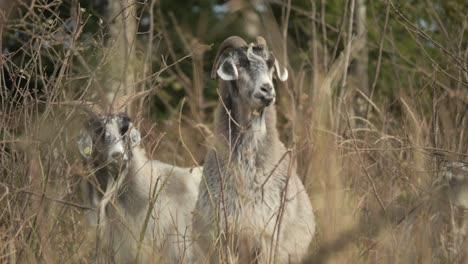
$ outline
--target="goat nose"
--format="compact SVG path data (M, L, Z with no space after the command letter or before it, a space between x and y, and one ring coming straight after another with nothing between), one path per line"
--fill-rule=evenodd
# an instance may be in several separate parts
M111 154L111 158L113 159L117 159L121 157L123 153L118 152L114 152Z
M261 91L265 94L271 94L273 89L272 85L270 84L263 84L260 88Z

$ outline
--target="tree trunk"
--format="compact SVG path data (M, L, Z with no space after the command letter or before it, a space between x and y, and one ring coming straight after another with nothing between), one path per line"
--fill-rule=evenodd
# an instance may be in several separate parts
M110 37L107 44L109 51L109 73L106 82L106 101L112 106L111 109L118 111L122 111L126 110L128 114L133 115L132 107L125 105L126 109L122 109L124 106L120 105L118 98L125 95L130 95L136 93L135 80L135 44L137 27L136 14L136 0L116 0L114 1L108 1L107 12L107 20L109 27L109 31Z
M357 91L358 89L363 92L367 96L369 96L368 71L368 59L367 36L366 7L365 0L356 0L356 5L353 20L354 25L353 28L353 32L358 38L362 38L365 43L363 49L354 61L353 60L350 66L350 85L352 89L353 95L352 99L353 101L351 109L355 116L365 118L366 112L366 101ZM364 124L358 121L354 124L360 127Z

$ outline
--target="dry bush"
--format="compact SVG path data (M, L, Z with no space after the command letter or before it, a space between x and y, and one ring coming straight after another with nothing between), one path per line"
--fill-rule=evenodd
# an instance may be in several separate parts
M231 18L239 13L249 24L261 19L251 34L264 34L281 61L289 62L290 80L285 84L277 84L278 98L279 131L285 144L296 150L298 172L308 189L317 218L317 232L307 263L451 263L464 260L467 248L463 228L467 220L466 210L451 200L452 187L441 176L446 164L455 161L468 162L468 126L467 57L466 42L463 38L466 22L461 23L461 33L454 42L447 36L432 53L426 53L424 31L405 19L405 14L390 1L376 12L390 14L388 26L384 14L376 25L382 34L374 42L349 33L348 10L330 26L317 8L310 11L279 1L269 1L262 17L256 18L250 7L233 1ZM108 80L115 49L107 42L106 27L102 26L93 36L82 34L85 27L98 23L71 1L69 20L45 15L56 14L62 1L20 1L21 12L2 19L1 32L19 43L19 49L6 52L1 56L0 164L0 262L17 263L95 263L100 245L85 219L79 184L86 172L82 167L76 148L76 140L82 123L87 117L77 100L84 100L105 104ZM209 47L215 37L200 37L211 33L209 25L199 25L205 30L196 34L178 25L174 14L165 14L154 0L141 6L147 13L152 7L149 37L136 38L134 60L126 60L136 79L134 85L137 92L154 88L154 94L131 104L143 135L145 148L151 157L179 165L202 164L210 131L216 96L204 97L207 93L213 95L213 83L208 81ZM361 56L365 47L379 55L368 59L375 65L379 63L384 74L373 71L370 80L375 77L375 94L357 91L360 77L347 72L350 63ZM295 12L306 17L312 31L305 46L300 46L288 28L288 14ZM398 44L400 34L416 43L415 60ZM326 26L335 29L338 44L327 44ZM282 22L276 20L269 6L280 7L284 14ZM367 114L359 116L354 104L365 105ZM170 96L181 92L188 98L180 103ZM156 111L154 100L165 107L164 115ZM219 39L222 26L214 26L214 31ZM181 86L180 91L168 91L174 85Z

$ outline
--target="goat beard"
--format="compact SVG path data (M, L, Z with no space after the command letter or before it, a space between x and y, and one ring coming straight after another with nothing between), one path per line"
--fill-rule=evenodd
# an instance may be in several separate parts
M261 115L263 111L263 109L261 110L254 109L252 112L252 115L256 117L257 117Z
M254 117L259 118L257 117L262 117L267 109L272 106L270 105L267 106L265 105L255 108L253 108L252 112L251 110L251 115Z

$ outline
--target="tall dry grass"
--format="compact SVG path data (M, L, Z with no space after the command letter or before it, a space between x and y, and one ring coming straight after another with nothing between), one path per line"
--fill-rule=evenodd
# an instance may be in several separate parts
M287 26L290 12L310 12L282 2L272 1L252 32L265 35L271 44L271 48L282 62L289 62L290 80L286 83L277 83L279 128L283 141L295 150L298 172L307 188L315 210L318 227L307 263L445 263L464 262L467 246L464 239L466 210L451 199L454 189L442 176L443 172L457 170L446 165L454 161L468 162L467 118L468 108L466 39L453 49L443 46L435 52L454 58L431 63L423 45L419 47L420 61L411 61L398 44L395 21L399 21L406 30L406 37L418 42L422 33L416 30L391 1L385 9L376 12L390 13L389 24L376 23L382 32L377 42L351 36L348 26L349 12L343 12L342 28L337 18L335 29L341 38L336 58L323 42L324 28L328 25L315 8L309 24L313 32L307 46L298 46ZM85 10L71 6L70 19L77 22L71 33L63 30L67 23L58 16L49 19L44 13L55 13L60 2L33 1L22 6L22 11L4 20L1 29L4 35L15 36L21 45L17 50L4 52L1 58L0 203L0 263L94 263L99 242L84 218L85 207L80 196L79 183L88 172L82 166L75 146L81 124L88 117L77 101L84 100L103 104L109 70L113 55L112 45L105 41L104 29L90 38L83 35L83 28L93 22ZM150 14L152 23L150 36L133 43L141 67L133 67L137 91L154 88L155 92L136 105L138 122L144 136L143 143L150 157L179 165L202 163L211 131L212 111L216 102L215 98L203 97L209 84L207 68L210 44L203 36L211 32L206 25L200 25L200 32L191 32L177 24L177 18L170 14L164 14L155 1L142 6L143 10L154 7ZM350 63L361 55L365 47L378 53L378 64L392 73L385 72L383 81L375 70L375 95L359 91L359 77L346 72ZM183 103L174 100L167 88L179 83L188 99ZM353 110L356 94L368 109L365 116L357 116ZM252 9L249 5L233 6L234 11L252 19ZM281 6L283 14L281 22L275 19L269 6ZM165 116L155 111L154 100L165 106ZM181 42L183 52L172 50Z

